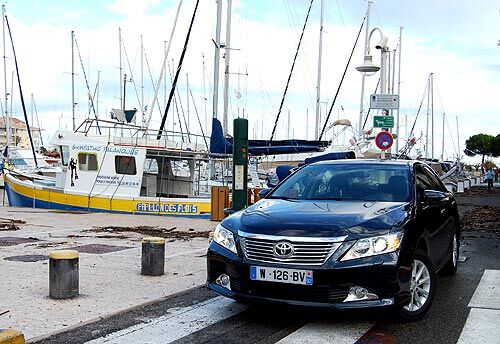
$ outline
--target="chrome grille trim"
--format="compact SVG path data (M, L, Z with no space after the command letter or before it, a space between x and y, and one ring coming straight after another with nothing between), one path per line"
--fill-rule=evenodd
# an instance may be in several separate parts
M309 265L318 266L323 265L340 246L347 236L337 237L317 237L293 237L255 234L239 231L238 233L245 258L250 260L269 263L279 263L283 265ZM295 250L292 256L287 258L282 258L276 257L273 251L274 245L280 241L285 241L289 242L293 245Z

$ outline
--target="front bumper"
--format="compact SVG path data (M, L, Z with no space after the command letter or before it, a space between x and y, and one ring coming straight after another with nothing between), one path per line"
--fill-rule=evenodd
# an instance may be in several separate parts
M409 302L409 283L411 275L411 267L403 267L398 265L398 254L394 253L354 260L346 262L327 262L323 266L279 265L247 260L228 251L212 241L207 252L207 287L220 294L230 298L243 301L277 303L292 305L344 309L380 307ZM250 280L250 265L277 267L284 267L292 269L313 270L313 286ZM352 301L344 302L352 286L360 286L377 295L379 299ZM230 290L216 283L216 279L223 274L228 275L230 279Z

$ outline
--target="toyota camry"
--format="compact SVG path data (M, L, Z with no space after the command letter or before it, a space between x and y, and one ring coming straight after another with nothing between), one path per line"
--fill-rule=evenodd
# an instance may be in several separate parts
M264 198L255 204L226 218L217 227L207 253L208 276L207 286L218 293L237 300L348 309L375 307L393 307L405 320L416 320L422 318L431 306L436 288L436 273L440 272L452 274L456 273L459 250L460 227L456 201L432 169L421 161L337 160L314 163L296 170L273 189L268 191Z

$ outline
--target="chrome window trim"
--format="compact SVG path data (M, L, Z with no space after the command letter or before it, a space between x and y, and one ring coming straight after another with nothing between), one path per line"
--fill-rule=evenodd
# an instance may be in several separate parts
M238 236L245 238L256 239L260 239L276 241L281 241L281 240L293 242L302 242L319 243L323 242L328 243L335 243L344 242L347 236L335 237L310 237L288 236L279 236L263 234L259 234L249 233L241 231L238 231Z

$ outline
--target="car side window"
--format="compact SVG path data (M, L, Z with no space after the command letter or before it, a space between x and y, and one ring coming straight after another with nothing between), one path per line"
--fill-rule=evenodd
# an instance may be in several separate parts
M427 175L429 179L432 184L432 190L441 191L446 192L447 190L446 189L440 180L430 168L426 166L423 166L424 170L424 171Z
M416 188L419 193L421 193L425 190L434 190L435 187L421 164L417 164L419 165L415 165L415 170Z

